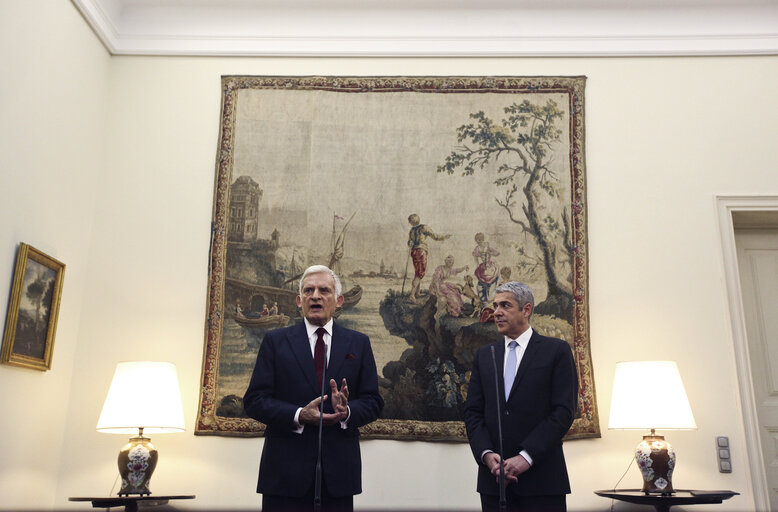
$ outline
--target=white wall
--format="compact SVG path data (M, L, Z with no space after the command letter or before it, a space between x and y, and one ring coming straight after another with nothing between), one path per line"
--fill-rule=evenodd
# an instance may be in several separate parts
M17 136L12 153L4 147L3 158L28 158L2 170L3 193L42 184L46 192L36 192L36 214L21 215L14 211L32 199L15 196L2 207L0 278L9 287L14 243L26 240L69 264L64 297L60 318L54 370L46 374L1 367L0 386L22 394L3 397L2 431L17 434L15 440L2 439L0 463L0 510L10 506L4 498L32 507L47 507L51 497L30 498L22 489L56 489L55 509L85 509L67 502L67 496L108 494L116 476L115 455L127 439L93 431L116 362L131 359L171 360L179 367L188 432L154 437L162 458L154 477L154 493L197 493L195 501L176 503L178 510L258 509L259 497L253 492L262 440L193 436L203 349L209 236L220 108L220 74L446 75L586 75L587 166L592 351L603 438L565 444L573 488L570 510L607 510L611 504L591 492L613 486L626 468L640 433L607 431L612 372L616 361L662 357L678 361L700 429L668 434L680 457L674 484L680 488L732 489L742 494L729 501L727 510L753 510L714 202L714 194L778 194L778 156L774 150L778 104L778 57L639 59L266 59L119 57L109 60L109 84L102 83L105 59L87 28L67 36L76 47L76 63L99 62L99 67L67 76L85 90L73 91L77 98L107 96L107 124L104 129L97 106L78 119L73 114L85 107L69 96L49 98L50 107L78 120L69 133L53 132L42 147L37 124ZM365 493L355 500L360 509L477 509L474 462L465 444L367 441L363 442ZM64 435L69 440L57 462L27 462L16 440L36 441ZM40 46L28 49L15 72L34 75L55 66L60 48ZM35 109L54 84L41 85L32 78L9 91ZM731 436L734 473L717 473L714 436ZM15 472L7 461L46 466L15 477L16 485L5 484L5 474ZM641 478L634 466L619 486L637 487ZM73 188L58 170L68 167L79 185ZM72 22L75 9L50 14ZM28 403L35 403L34 414L47 416L31 423ZM17 1L22 15L31 16L34 8ZM22 167L25 177L7 177L8 170ZM2 105L11 104L2 83ZM75 194L63 205L62 190ZM2 133L11 131L4 112ZM7 420L9 407L21 419ZM694 506L700 512L721 508Z
M250 509L259 503L253 490L262 440L193 436L202 355L208 245L220 102L220 74L296 74L399 75L404 74L587 75L587 147L592 351L604 438L571 442L566 445L573 487L571 510L605 510L610 504L591 492L614 485L626 467L639 433L606 431L613 367L618 360L659 357L678 360L700 429L668 435L680 455L675 481L679 488L730 488L743 494L728 503L736 510L753 509L727 311L713 196L717 193L777 193L778 158L771 150L776 120L765 114L778 108L778 58L759 58L639 59L236 59L116 58L112 70L109 169L101 190L122 191L117 196L102 194L95 221L93 259L75 371L78 376L91 371L92 379L74 379L73 395L84 399L71 407L66 433L80 445L95 446L94 454L75 462L75 451L64 457L73 463L61 476L59 498L109 489L114 477L113 454L124 441L92 431L115 361L132 358L170 359L179 364L189 433L156 437L163 461L154 477L156 492L197 493L197 501L177 506L195 509ZM364 441L365 493L356 502L360 508L477 508L473 464L467 446L454 444ZM735 471L728 476L717 473L713 442L715 435L731 436ZM620 486L637 487L640 478L634 467Z
M18 243L25 242L66 264L63 292L51 371L43 372L9 366L0 367L0 506L5 510L42 509L54 507L68 407L73 360L79 340L79 325L86 282L98 179L102 170L105 145L104 131L110 57L72 6L60 0L3 0L0 4L0 199L0 287L3 299L1 310L4 325Z

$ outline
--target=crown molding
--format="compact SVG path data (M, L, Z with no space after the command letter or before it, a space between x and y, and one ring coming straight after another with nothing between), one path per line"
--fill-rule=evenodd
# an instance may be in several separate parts
M361 0L358 8L349 7L349 0L324 0L301 9L299 4L275 3L271 0L248 2L244 0L71 0L112 55L273 56L489 57L496 56L543 57L619 56L750 55L778 55L778 5L775 1L704 6L705 0L678 0L679 7L670 7L652 0L617 0L604 6L593 0L565 0L575 7L557 8L564 0L548 1L549 7L518 8L502 1L460 2L459 8L443 9L433 0L420 0L420 5L400 2L389 7Z

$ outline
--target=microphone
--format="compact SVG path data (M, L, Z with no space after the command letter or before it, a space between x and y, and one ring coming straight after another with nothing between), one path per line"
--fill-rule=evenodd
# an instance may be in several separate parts
M499 383L494 344L490 346L495 379L495 393L497 408L498 443L500 462L499 487L499 510L503 512L507 510L505 471L504 463L503 442L501 410L501 399L499 389Z
M314 508L315 512L321 512L322 472L322 444L323 416L325 389L326 376L328 365L328 360L327 353L325 353L324 360L324 366L322 374L319 411L320 415L318 430L317 463L316 462L315 483Z

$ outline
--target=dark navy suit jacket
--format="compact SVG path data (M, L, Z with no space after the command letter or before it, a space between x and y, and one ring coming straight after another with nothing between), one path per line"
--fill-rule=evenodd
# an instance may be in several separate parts
M499 488L495 478L481 460L481 455L486 449L498 453L498 407L502 418L504 456L507 460L525 450L533 460L531 468L518 477L518 482L509 485L506 492L521 496L557 495L570 493L570 486L562 446L562 439L572 425L577 402L578 381L572 351L564 340L542 336L534 330L520 363L513 386L506 403L504 397L503 373L505 346L504 340L480 348L475 355L466 401L464 417L469 442L474 456L479 465L477 489L480 494L499 495ZM494 345L500 403L497 402L491 351Z
M317 453L318 426L305 425L302 434L295 433L294 415L299 407L303 407L320 395L310 344L304 322L266 333L261 344L249 386L244 396L244 407L247 415L266 424L265 439L260 465L257 492L281 496L302 496L313 486ZM343 429L340 424L324 427L322 439L322 461L323 481L328 492L335 497L361 494L361 460L358 428L377 419L383 407L383 401L378 390L376 366L369 339L366 335L340 326L334 322L327 374L326 392L330 395L329 378L335 379L340 389L343 377L348 383L350 415L347 428ZM329 397L325 403L325 412L332 412Z

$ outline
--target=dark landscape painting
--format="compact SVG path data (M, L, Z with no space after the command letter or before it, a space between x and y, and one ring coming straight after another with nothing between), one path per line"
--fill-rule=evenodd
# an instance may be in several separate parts
M55 270L49 268L33 260L28 260L24 277L23 292L20 303L15 334L14 353L39 359L44 358L55 283L57 274Z

